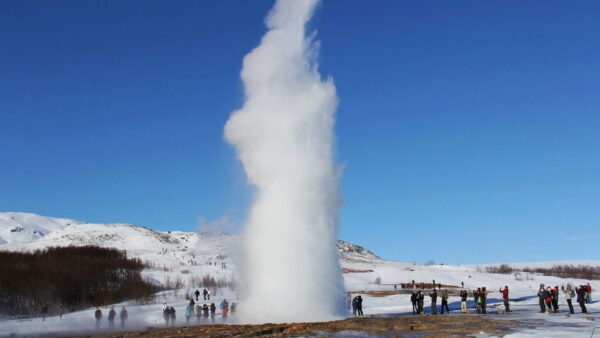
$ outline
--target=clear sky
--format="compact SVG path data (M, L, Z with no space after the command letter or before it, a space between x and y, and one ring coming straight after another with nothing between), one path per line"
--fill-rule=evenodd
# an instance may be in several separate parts
M339 93L337 160L344 168L340 238L363 245L385 258L420 262L471 263L600 258L596 245L600 239L600 1L376 1L332 0L322 2L309 28L317 31L321 43L320 72L334 78ZM243 56L256 46L265 30L263 20L273 1L14 1L0 1L0 211L21 211L93 222L128 222L163 230L196 230L200 215L209 221L229 216L232 231L239 230L252 199L234 151L222 139L223 126L230 113L242 105L243 92L239 75Z

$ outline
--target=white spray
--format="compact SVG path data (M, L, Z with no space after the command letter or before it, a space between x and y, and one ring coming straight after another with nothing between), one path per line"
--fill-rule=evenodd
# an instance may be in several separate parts
M242 293L239 315L243 322L259 322L314 321L333 319L343 312L344 294L338 253L336 247L336 233L340 203L339 190L339 170L333 161L334 127L334 113L337 106L336 91L332 79L322 80L315 61L318 47L312 36L307 38L305 34L305 25L312 15L318 0L278 0L266 19L268 29L259 46L245 57L241 74L246 94L244 106L233 113L225 127L225 139L234 146L243 165L250 184L258 188L245 230L245 253L241 283Z

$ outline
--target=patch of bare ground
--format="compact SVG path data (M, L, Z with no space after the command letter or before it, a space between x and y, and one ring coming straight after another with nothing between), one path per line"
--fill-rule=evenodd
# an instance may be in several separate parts
M363 270L355 269L343 268L342 271L344 273L361 273L374 272L374 270Z
M415 336L432 338L443 337L467 337L473 334L484 333L490 335L501 337L511 332L512 328L518 325L516 321L494 320L481 316L466 316L460 315L442 316L422 315L418 316L412 316L388 318L372 317L355 317L337 321L305 323L293 323L249 325L206 325L166 328L150 328L144 331L119 333L104 335L102 337L170 337L174 338L185 337L221 337L225 336L236 337L274 337L327 336L339 332L348 334L353 332L361 335L392 336Z

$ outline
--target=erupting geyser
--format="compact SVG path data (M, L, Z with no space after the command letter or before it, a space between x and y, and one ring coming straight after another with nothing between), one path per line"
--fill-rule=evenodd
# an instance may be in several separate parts
M334 113L337 106L336 91L332 79L322 80L315 62L318 48L313 38L305 36L305 27L317 4L317 0L278 0L266 19L268 29L259 46L245 57L241 74L245 89L245 106L233 113L225 127L225 138L237 151L250 183L258 189L246 226L243 269L241 282L242 296L238 314L243 322L260 322L315 321L332 319L343 313L344 293L336 242L336 234L340 202L338 181L340 173L333 160L334 127Z

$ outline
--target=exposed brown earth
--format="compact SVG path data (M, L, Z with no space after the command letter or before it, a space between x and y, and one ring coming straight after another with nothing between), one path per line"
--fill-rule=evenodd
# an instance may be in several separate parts
M344 268L342 269L343 273L363 273L374 272L374 270L362 270L356 269Z
M227 336L234 337L275 337L290 336L294 337L307 336L327 336L337 333L352 333L361 335L425 337L429 338L446 337L466 337L476 334L483 333L500 337L511 332L512 328L518 325L518 322L505 320L499 321L480 316L466 316L460 315L442 316L420 315L422 316L412 316L388 318L371 317L349 318L343 320L326 322L247 325L206 325L166 328L149 328L143 331L119 333L104 335L103 337L219 337Z

